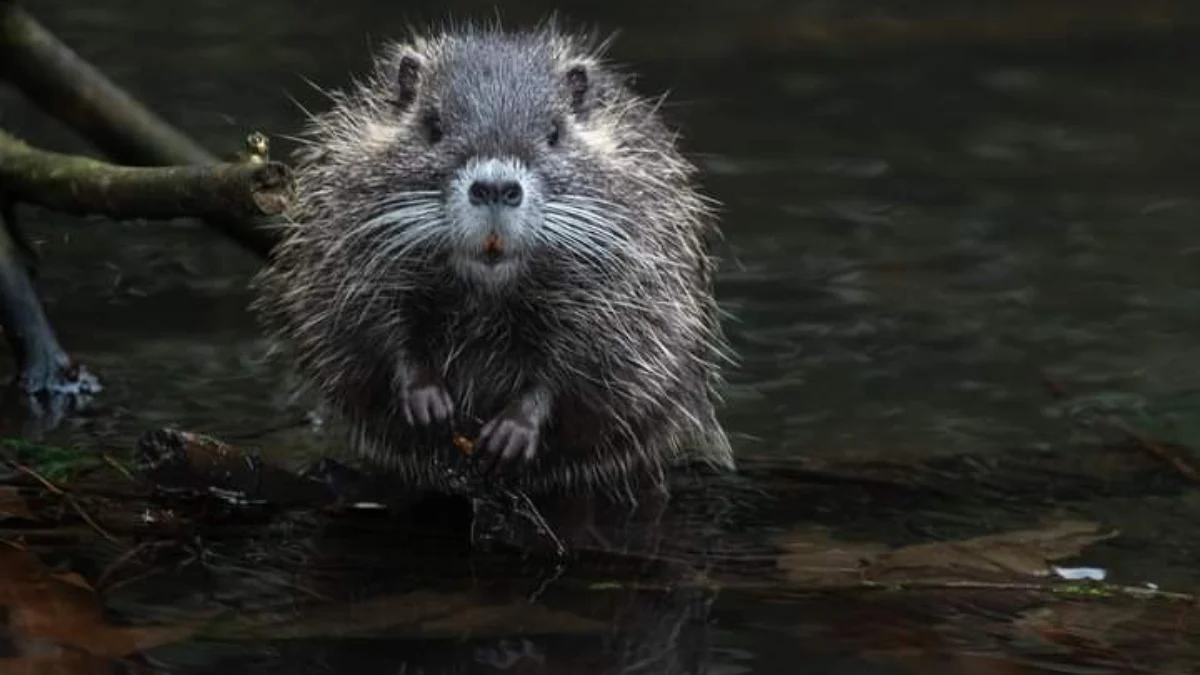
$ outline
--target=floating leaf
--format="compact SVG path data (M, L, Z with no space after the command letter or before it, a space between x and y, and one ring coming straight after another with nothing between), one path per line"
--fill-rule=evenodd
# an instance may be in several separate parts
M982 577L1007 579L1051 576L1053 569L1051 562L1076 555L1090 545L1117 535L1116 531L1104 531L1094 522L1065 520L1037 529L1021 530L963 540L932 542L891 549L879 544L834 541L825 530L810 528L792 533L782 544L784 550L779 563L793 583L812 585L852 583L857 580L886 581L928 581L938 579L972 579Z
M153 647L174 642L195 633L195 627L186 625L144 628L117 627L106 623L103 605L88 583L76 573L51 573L28 551L0 546L0 606L3 610L11 649L0 662L1 672L44 672L38 668L56 666L55 672L78 672L68 665L88 663L97 658L120 658ZM28 654L23 651L24 646L32 647Z
M778 564L787 571L788 579L794 583L806 585L839 584L859 579L866 564L887 552L887 546L866 542L844 542L833 539L824 528L814 526L791 531L782 545L784 550Z
M924 576L943 576L948 573L957 578L981 574L1004 577L1049 577L1052 573L1050 562L1075 556L1090 545L1117 536L1116 531L1105 531L1096 523L1066 520L1038 529L1021 530L957 541L937 542L910 546L888 552L874 561L867 575L875 578L920 573Z

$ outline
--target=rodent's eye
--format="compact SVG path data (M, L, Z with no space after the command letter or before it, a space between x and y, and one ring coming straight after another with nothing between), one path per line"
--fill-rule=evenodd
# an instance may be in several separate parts
M444 136L440 117L437 113L431 112L424 117L424 123L427 135L430 143L438 143Z
M550 147L557 147L560 141L561 133L561 123L557 120L552 123L550 132L547 137L547 142Z

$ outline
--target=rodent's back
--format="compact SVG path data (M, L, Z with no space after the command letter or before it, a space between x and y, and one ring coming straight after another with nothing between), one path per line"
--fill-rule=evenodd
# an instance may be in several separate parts
M333 109L312 119L309 144L297 169L299 197L283 241L260 278L257 308L270 331L290 344L299 370L352 423L359 448L420 483L437 486L439 479L407 422L395 413L409 361L425 363L444 381L458 419L487 420L533 381L554 404L538 444L546 447L516 478L527 487L622 487L636 474L656 475L668 460L690 450L722 466L732 465L731 451L714 413L725 347L712 291L715 260L709 253L716 220L694 183L695 168L681 155L654 102L635 95L622 74L604 63L596 42L549 27L516 33L466 24L384 49L368 79L335 97Z

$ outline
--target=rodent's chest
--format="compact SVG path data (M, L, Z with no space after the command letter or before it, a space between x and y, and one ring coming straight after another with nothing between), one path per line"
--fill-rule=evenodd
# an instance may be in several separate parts
M428 330L422 335L423 349L431 361L431 365L444 375L447 385L458 404L467 413L486 416L493 414L507 404L532 382L542 380L547 366L546 342L550 337L541 318L531 313L498 306L492 308L457 311L447 308L429 315Z
M457 363L466 367L487 366L493 369L507 366L529 368L545 358L547 341L552 339L547 313L521 299L462 297L443 296L413 307L410 340L437 363Z

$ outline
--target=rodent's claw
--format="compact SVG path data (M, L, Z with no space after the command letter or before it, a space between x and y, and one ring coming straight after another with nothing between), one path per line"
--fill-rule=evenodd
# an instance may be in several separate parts
M439 384L427 384L407 390L404 395L403 410L405 418L410 426L423 425L448 421L453 413L453 402L447 390Z
M477 445L479 453L486 456L489 469L501 465L507 465L519 457L528 462L535 458L539 437L539 430L526 420L503 415L487 422L481 430Z

